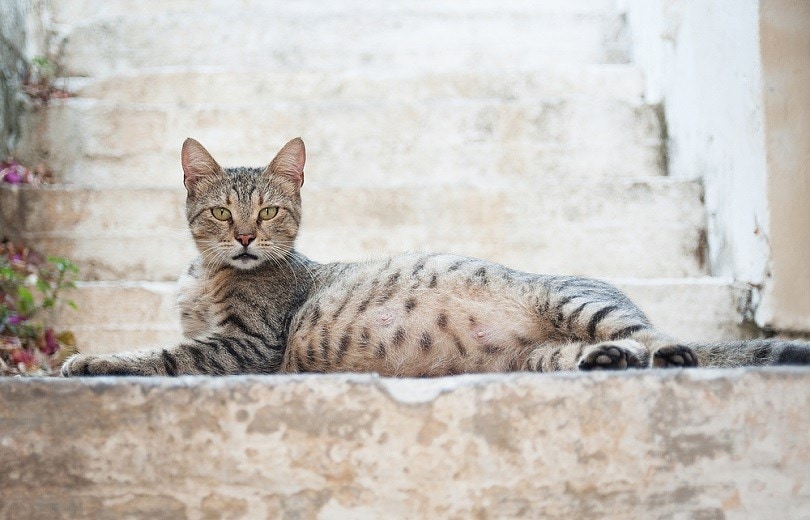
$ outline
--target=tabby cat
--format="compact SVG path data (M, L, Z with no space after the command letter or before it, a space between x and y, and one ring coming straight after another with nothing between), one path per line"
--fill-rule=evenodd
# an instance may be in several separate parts
M184 333L188 339L173 347L109 355L74 355L63 364L62 375L156 375L327 372L375 372L387 376L421 377L477 372L586 370L664 367L724 366L810 363L810 343L765 340L708 345L684 345L655 329L641 310L621 292L603 281L580 277L539 275L520 272L483 260L445 254L408 254L378 261L318 264L293 249L301 218L300 189L304 181L305 146L301 139L292 139L280 151L267 168L221 168L200 143L187 138L181 152L187 198L186 212L191 232L200 254L180 281L180 304Z

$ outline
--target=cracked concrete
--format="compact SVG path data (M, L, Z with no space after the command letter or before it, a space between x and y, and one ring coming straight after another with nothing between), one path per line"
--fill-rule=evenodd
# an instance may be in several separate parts
M810 413L810 370L794 368L725 370L635 371L619 374L548 374L472 375L449 378L412 380L385 379L372 375L317 375L211 378L0 379L0 516L7 518L322 518L395 517L490 518L496 517L801 518L810 515Z

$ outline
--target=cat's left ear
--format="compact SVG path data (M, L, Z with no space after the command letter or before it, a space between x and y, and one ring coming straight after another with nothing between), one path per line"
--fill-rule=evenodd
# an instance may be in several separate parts
M295 182L298 187L302 186L304 181L304 168L306 157L305 145L302 138L298 137L293 139L283 146L274 159L270 163L265 172L274 175L279 175L287 178Z

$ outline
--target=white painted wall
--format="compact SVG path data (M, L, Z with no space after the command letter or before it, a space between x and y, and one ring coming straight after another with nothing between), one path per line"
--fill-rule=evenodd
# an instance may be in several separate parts
M647 101L664 105L669 135L669 173L676 178L702 178L705 186L710 268L713 275L732 277L755 286L754 316L759 326L793 330L810 330L810 283L810 266L792 261L779 263L790 268L781 275L795 282L808 284L799 291L773 293L775 258L794 259L809 252L795 244L805 241L810 220L798 225L804 214L801 208L777 212L779 222L773 222L775 208L783 208L787 198L810 200L807 178L807 144L810 140L808 104L796 103L791 96L808 89L800 86L805 77L798 73L774 79L779 88L763 87L784 68L801 69L802 56L810 56L805 44L810 36L810 2L777 0L625 0L636 62L645 73ZM769 18L783 24L793 19L788 37L793 45L781 45L779 35L763 43L762 34L762 19ZM773 250L772 233L786 228L790 230L781 243L779 254ZM766 107L782 111L780 116L767 118ZM778 155L785 166L777 166L774 160ZM763 56L767 60L765 73L763 69ZM784 174L792 176L786 185ZM772 183L778 175L783 182ZM783 144L788 135L792 144Z

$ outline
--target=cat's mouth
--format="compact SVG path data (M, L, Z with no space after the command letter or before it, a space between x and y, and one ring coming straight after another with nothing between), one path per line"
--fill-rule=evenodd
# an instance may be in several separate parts
M245 252L242 253L233 257L232 256L232 260L245 262L258 260L258 256Z

